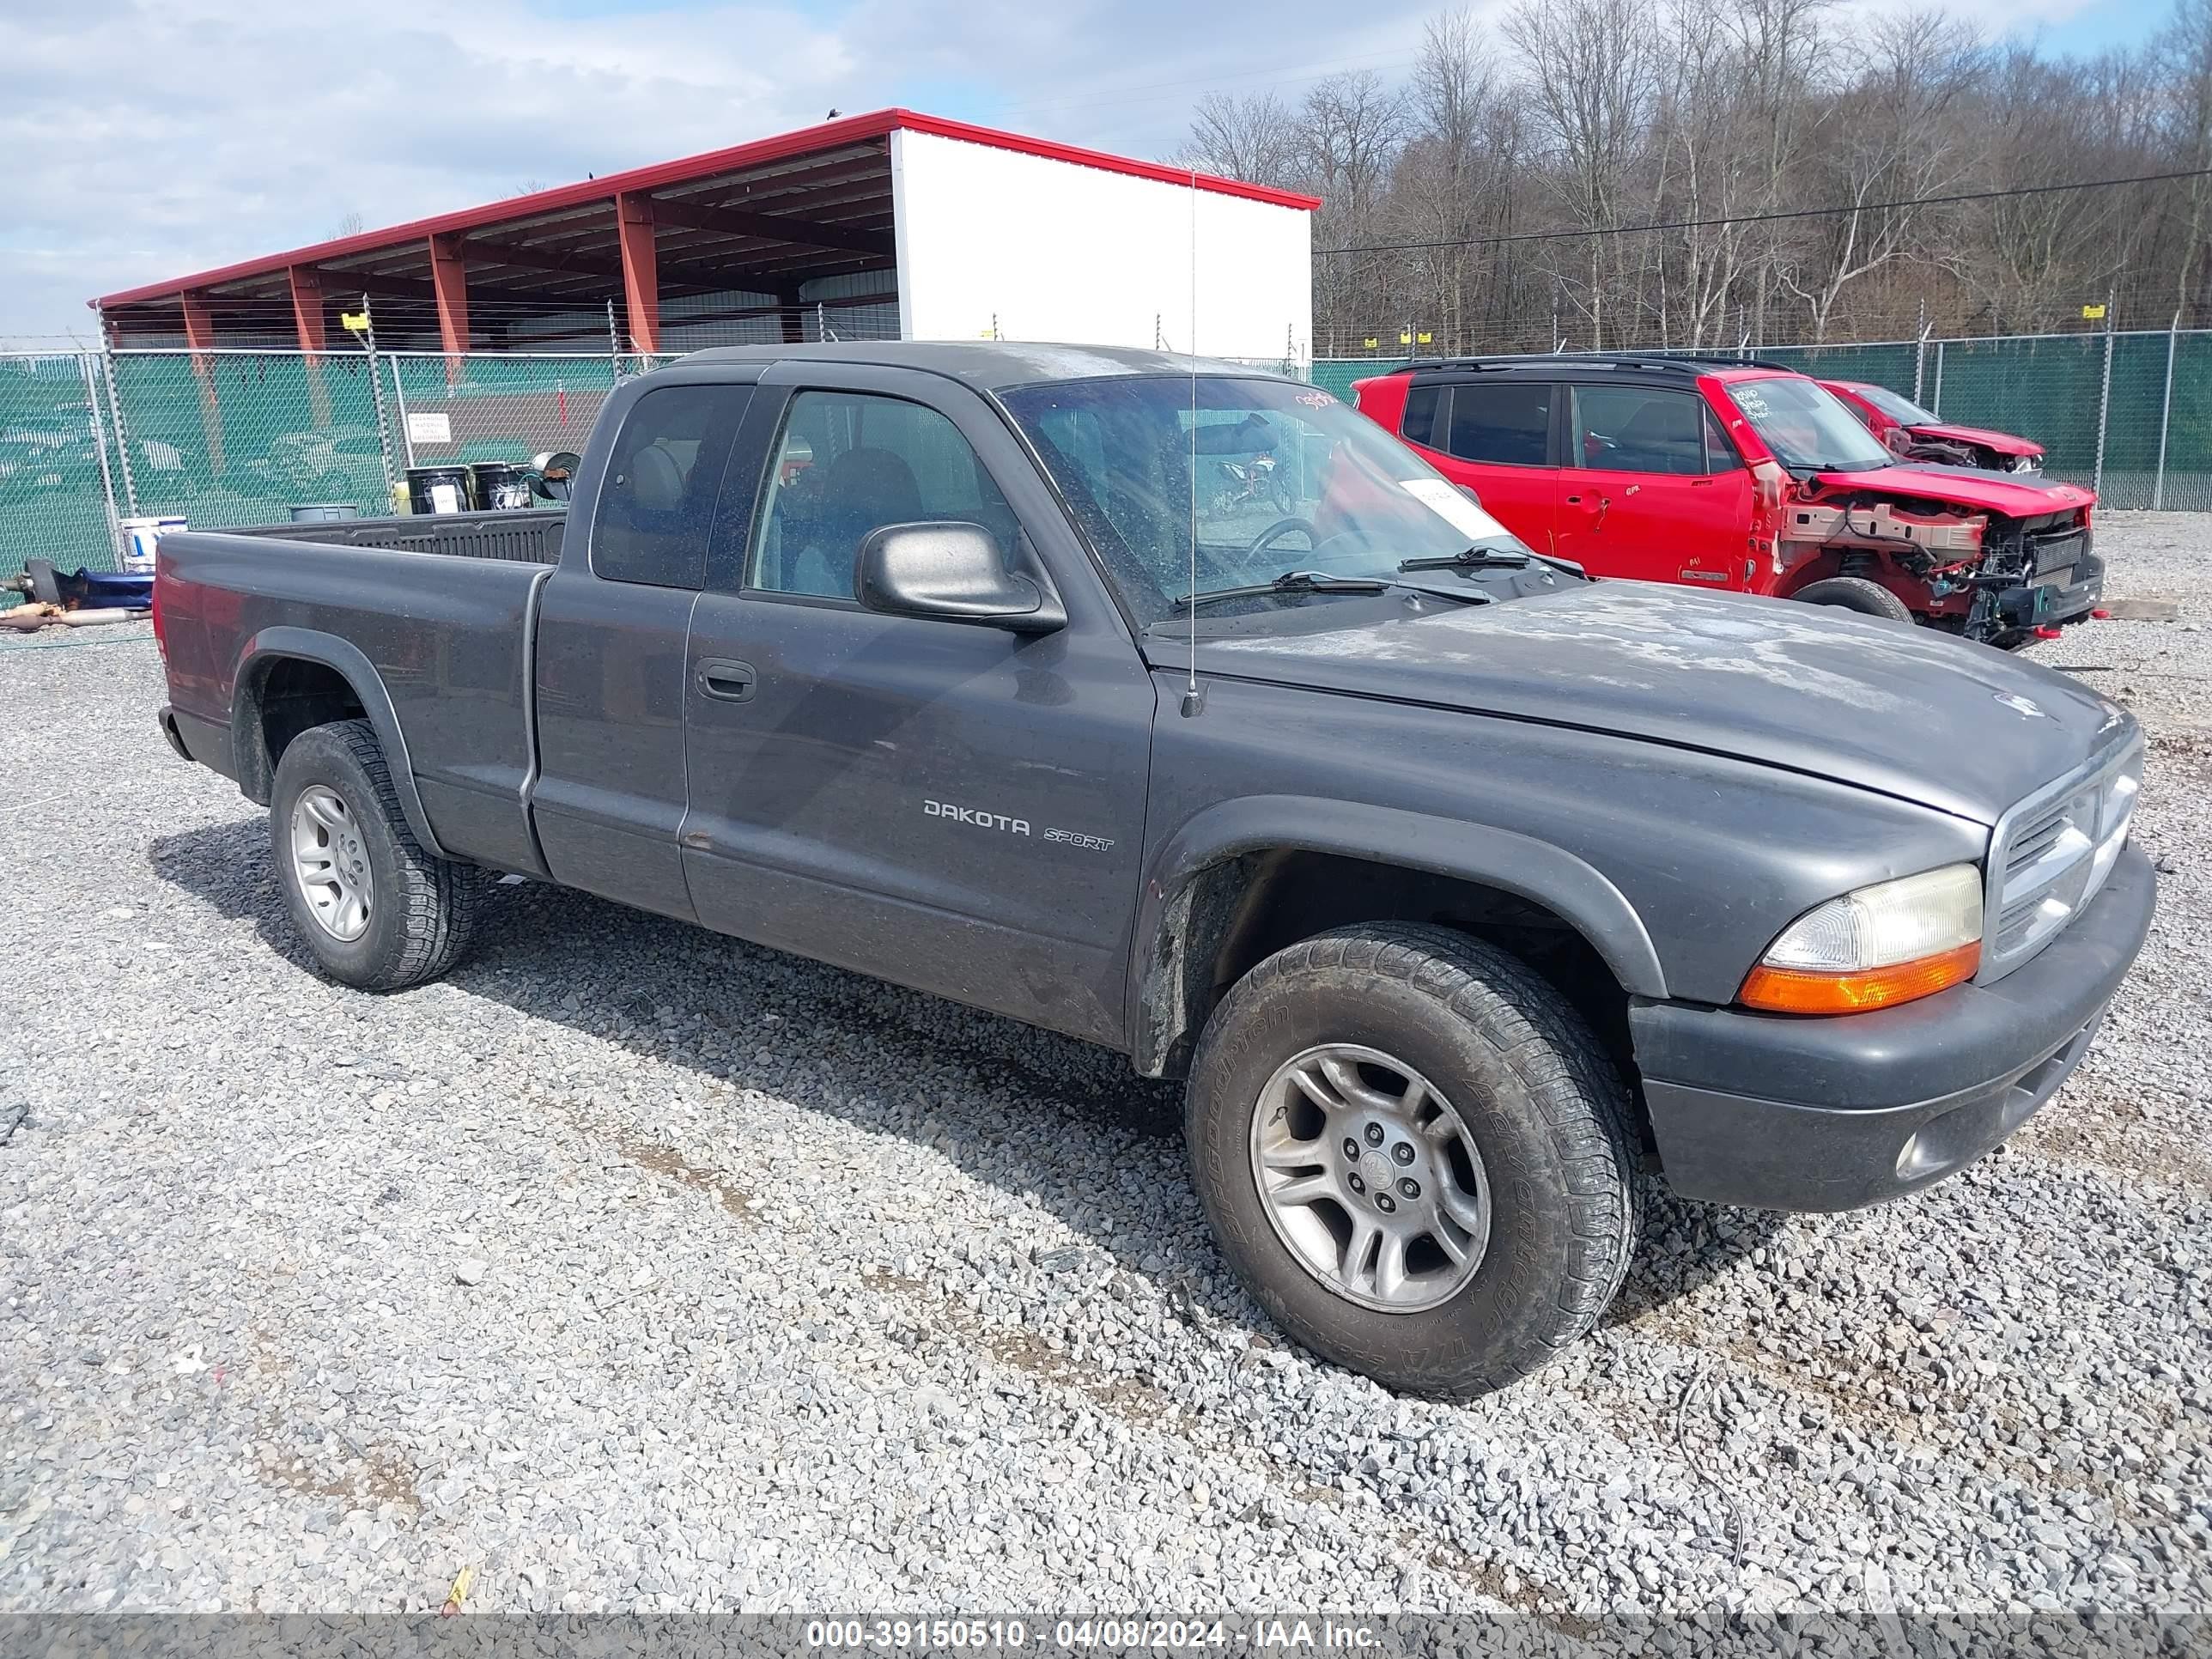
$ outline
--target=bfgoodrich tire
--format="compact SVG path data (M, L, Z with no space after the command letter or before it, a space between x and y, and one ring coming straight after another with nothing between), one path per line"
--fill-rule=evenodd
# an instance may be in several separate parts
M1338 930L1289 947L1260 963L1227 994L1209 1021L1193 1061L1186 1125L1197 1188L1231 1266L1273 1320L1310 1349L1398 1390L1464 1399L1530 1374L1589 1329L1618 1291L1632 1257L1638 1215L1627 1091L1594 1036L1553 988L1514 957L1438 926L1373 924Z
M1911 624L1914 619L1911 611L1896 593L1881 584L1865 578L1840 576L1812 582L1790 597L1802 602L1846 609L1869 617Z
M461 957L471 938L481 885L471 868L427 854L409 829L380 747L368 722L356 720L319 726L301 733L285 748L276 772L270 809L271 856L294 926L318 961L332 977L358 988L384 992L438 979Z

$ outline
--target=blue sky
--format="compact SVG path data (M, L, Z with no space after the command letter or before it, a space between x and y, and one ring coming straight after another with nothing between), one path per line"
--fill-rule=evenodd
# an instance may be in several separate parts
M353 213L374 227L757 137L893 103L1145 156L1172 151L1203 91L1275 88L1290 99L1339 66L1402 76L1435 4L1325 0L388 0L349 11L344 30L304 24L296 0L3 0L0 16L0 341L89 333L88 296L325 239ZM1987 29L2038 28L2051 47L2078 52L2142 40L2164 9L2124 0L1952 0ZM1845 17L1901 0L1842 0ZM1504 0L1480 0L1478 24L1495 17Z

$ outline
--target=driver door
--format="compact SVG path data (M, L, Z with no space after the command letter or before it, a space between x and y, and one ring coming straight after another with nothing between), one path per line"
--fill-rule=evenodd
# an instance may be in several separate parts
M697 916L707 926L1097 1041L1122 1041L1127 927L1135 905L1154 696L1134 644L1054 499L1002 422L976 393L940 377L874 366L790 362L764 374L732 466L749 465L756 494L750 532L710 575L691 617L684 696L689 807L680 842ZM978 624L875 614L854 599L854 557L861 538L886 524L931 520L979 523L1006 548L1025 537L1058 587L1069 622L1054 634L1025 636Z
M1591 574L1741 590L1748 579L1753 502L1750 474L1739 464L1710 470L1717 452L1733 455L1703 398L1692 390L1630 385L1577 385L1570 388L1567 465L1560 472L1556 546L1560 556L1580 562Z

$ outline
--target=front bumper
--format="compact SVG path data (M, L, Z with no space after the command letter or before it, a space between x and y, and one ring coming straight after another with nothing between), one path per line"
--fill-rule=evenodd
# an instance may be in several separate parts
M1970 983L1897 1009L1844 1017L1802 1018L1650 1000L1631 1007L1631 1027L1661 1164L1670 1187L1686 1198L1793 1212L1856 1209L1922 1188L1980 1158L2048 1101L2081 1059L2148 932L2155 902L2155 877L2147 856L2130 845L2093 903L2036 957L1991 985Z

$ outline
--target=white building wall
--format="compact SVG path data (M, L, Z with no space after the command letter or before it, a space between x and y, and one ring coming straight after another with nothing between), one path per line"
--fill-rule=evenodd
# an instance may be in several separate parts
M1311 353L1310 212L908 130L897 130L891 136L901 331L908 339L975 339L998 331L1004 338L1152 348L1158 333L1172 350L1215 356L1274 360ZM1194 198L1195 204L1196 326L1192 329Z

